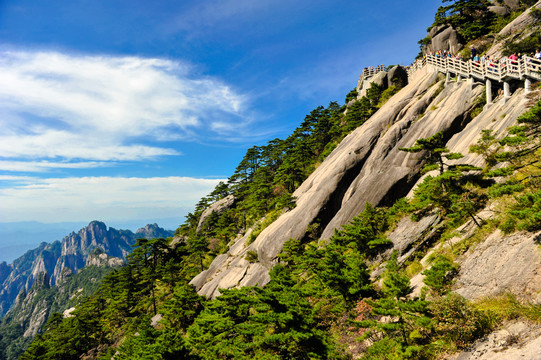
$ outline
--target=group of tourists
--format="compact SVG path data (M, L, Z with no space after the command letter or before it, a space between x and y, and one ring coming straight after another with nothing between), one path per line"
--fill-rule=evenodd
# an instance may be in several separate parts
M503 68L509 63L512 65L518 64L519 61L523 59L523 54L519 53L514 53L508 56L504 56L498 59L494 59L488 55L484 54L479 55L478 51L473 45L470 49L471 55L469 59L464 59L461 54L454 54L447 50L440 50L433 52L427 53L438 58L446 58L463 61L470 60L477 64L481 65L485 65L492 68L500 67ZM538 48L536 51L526 55L533 59L541 60L541 53ZM419 61L420 59L416 60Z
M422 67L425 61L427 55L434 56L437 58L446 58L464 61L471 60L475 63L481 65L485 65L491 68L505 68L509 59L512 66L518 63L523 57L523 53L514 53L509 56L504 56L499 59L494 59L488 55L484 54L479 55L478 50L473 46L471 46L470 51L471 57L465 60L460 53L454 54L447 50L439 50L432 52L430 52L421 58L417 58L414 62L405 68L409 72ZM385 71L386 69L383 64L375 67L370 66L364 68L360 77L362 79L375 74L381 71ZM541 61L541 53L539 49L536 49L535 52L525 55L531 58ZM531 61L530 64L534 64L535 67L541 69L541 65L535 62Z
M386 71L386 67L382 64L375 67L371 66L367 67L364 68L362 73L361 75L361 79L366 77L374 75L382 71Z

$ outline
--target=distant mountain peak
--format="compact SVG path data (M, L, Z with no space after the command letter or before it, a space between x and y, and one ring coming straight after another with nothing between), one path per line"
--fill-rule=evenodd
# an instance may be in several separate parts
M4 263L0 263L0 316L7 312L14 302L21 289L28 291L37 282L46 281L48 286L54 286L57 282L62 280L68 269L74 273L89 264L98 266L102 265L115 266L121 264L132 250L132 246L138 238L166 238L172 236L173 232L160 228L157 223L147 225L138 229L136 234L129 230L119 230L109 227L102 221L94 220L77 232L71 232L60 241L49 244L44 242L37 248L29 251L22 256L14 260L12 264L8 265ZM42 273L47 273L47 279L43 279Z

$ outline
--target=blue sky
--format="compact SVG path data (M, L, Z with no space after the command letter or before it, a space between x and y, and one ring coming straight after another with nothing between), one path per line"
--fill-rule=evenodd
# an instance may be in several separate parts
M409 64L418 52L417 40L424 38L440 0L398 1L271 0L148 1L82 0L64 1L0 0L0 222L38 221L46 223L103 221L121 228L151 222L173 229L182 222L187 211L220 180L230 176L248 148L289 134L313 108L334 101L343 102L346 94L353 88L363 67L380 64Z

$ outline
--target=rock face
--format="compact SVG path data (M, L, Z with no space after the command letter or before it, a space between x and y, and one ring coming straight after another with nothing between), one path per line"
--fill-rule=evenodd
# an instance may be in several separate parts
M129 230L117 230L113 228L108 228L103 222L92 221L89 225L76 233L72 232L61 241L56 241L50 244L43 243L37 248L29 251L9 265L0 263L0 316L5 314L9 309L22 289L28 291L34 283L35 279L43 273L50 274L50 285L55 285L57 280L61 279L66 268L74 273L85 266L89 260L94 265L101 261L112 262L124 261L126 255L131 252L131 247L135 242L137 238L151 238L172 236L173 232L162 229L155 224L149 225L138 230L135 234ZM91 256L97 248L106 255L107 260L102 259ZM117 260L110 260L111 256Z
M231 208L235 201L235 197L233 195L229 195L221 199L214 203L202 212L196 231L199 233L202 229L205 223L211 215L213 213L220 214L226 210Z
M59 258L61 251L61 243L57 241L51 244L43 243L37 248L29 251L9 265L5 272L9 273L1 284L0 291L0 315L5 314L13 304L13 302L22 290L29 290L37 276L42 272L52 273L56 265L44 260L53 257Z
M541 1L539 1L529 9L525 11L510 23L505 26L498 34L495 38L495 41L493 45L486 53L492 58L498 58L502 56L502 50L504 49L504 45L508 40L517 41L526 38L539 29L540 21L531 15L531 9L536 8L541 10ZM515 5L513 5L515 1L505 1L505 4L513 10Z
M497 231L466 255L464 261L461 261L460 271L456 283L456 292L469 299L474 300L489 296L496 296L505 293L511 293L517 296L520 300L541 303L541 297L538 292L541 288L541 259L539 255L539 243L541 239L541 231L536 234L524 233L518 233L505 236L499 231Z
M405 196L419 177L419 171L422 166L422 154L415 154L399 151L400 147L411 147L417 139L428 137L441 130L447 139L464 128L470 119L468 115L473 102L483 91L482 86L466 81L459 83L450 83L440 92L443 83L437 81L438 73L427 67L415 75L407 86L394 96L364 124L345 138L339 145L293 194L296 198L296 207L282 215L262 232L252 244L245 246L245 239L238 239L229 252L217 258L211 268L192 281L201 294L212 297L218 295L218 289L235 286L264 285L268 280L268 271L276 262L276 258L284 243L290 238L302 239L309 224L318 222L323 230L322 238L328 238L339 228L361 212L367 202L375 206L387 204L400 197ZM251 263L243 259L248 251L255 251L258 255L258 263Z
M198 289L200 294L210 297L215 297L219 295L219 288L228 288L258 285L262 286L269 282L270 278L268 272L268 268L258 263L251 263L245 259L248 249L245 245L251 234L251 229L245 235L235 241L227 253L218 255L211 264L209 268L195 277L190 283Z
M512 360L541 359L541 327L537 324L529 323L522 321L516 321L507 324L501 329L492 333L485 338L475 344L473 348L468 351L456 355L452 360Z
M482 165L484 160L477 155L469 153L469 146L477 141L483 129L491 129L497 137L515 123L518 116L524 112L526 101L523 90L519 89L506 101L500 101L496 96L495 101L472 120L470 114L475 102L484 92L483 84L475 83L471 80L445 83L431 67L426 67L414 74L409 80L409 84L394 96L364 124L348 135L295 192L296 207L286 212L260 233L253 243L246 245L246 237L235 240L228 253L218 256L208 269L192 280L201 295L212 297L219 295L219 289L243 286L264 285L269 281L268 271L274 266L284 243L290 238L301 239L305 236L307 227L315 223L319 224L321 239L327 239L338 229L360 213L367 203L377 206L390 204L395 200L408 194L420 178L423 154L402 152L399 148L414 146L417 139L429 137L438 132L443 132L448 148L453 152L460 152L466 156L459 162ZM395 247L400 249L404 261L421 242L418 237L414 246L411 239L396 237ZM258 262L248 262L245 258L248 251L257 253Z
M434 27L429 31L428 35L432 41L422 50L425 54L436 51L441 50L446 50L452 53L457 53L463 49L464 45L460 43L458 34L456 30L450 26L444 25Z

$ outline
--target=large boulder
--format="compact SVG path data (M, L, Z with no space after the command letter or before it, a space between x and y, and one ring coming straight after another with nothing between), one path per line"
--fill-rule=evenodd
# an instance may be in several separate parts
M442 25L443 26L433 27L428 34L432 41L423 49L424 54L440 50L444 50L448 51L452 53L457 53L463 49L464 45L460 43L458 34L456 30L450 26Z
M508 7L504 6L489 6L488 9L492 12L499 16L505 16L509 14L510 13L510 9Z
M519 9L521 5L519 0L500 0L500 2L501 2L511 10L514 11Z
M407 72L405 68L399 65L397 65L388 70L387 77L387 81L386 88L393 86L397 86L402 87L406 86L408 83L408 76Z

